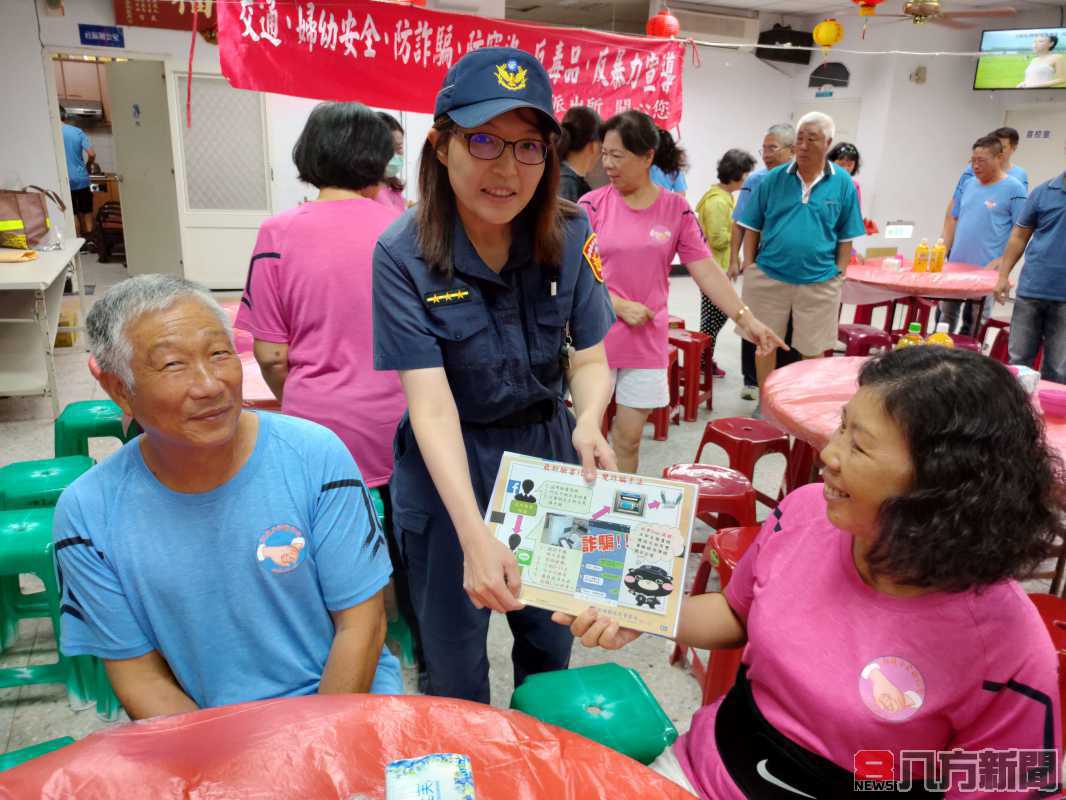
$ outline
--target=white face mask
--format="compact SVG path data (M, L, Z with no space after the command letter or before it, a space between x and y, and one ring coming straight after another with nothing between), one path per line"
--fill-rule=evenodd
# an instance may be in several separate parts
M403 157L396 153L389 161L386 166L384 174L385 178L392 178L398 175L402 170L404 163Z

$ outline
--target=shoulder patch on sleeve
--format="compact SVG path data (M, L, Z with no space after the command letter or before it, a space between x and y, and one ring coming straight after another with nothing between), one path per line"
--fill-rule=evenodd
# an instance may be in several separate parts
M603 283L602 266L602 261L598 247L597 234L593 232L586 241L582 249L583 255L595 278L599 283Z

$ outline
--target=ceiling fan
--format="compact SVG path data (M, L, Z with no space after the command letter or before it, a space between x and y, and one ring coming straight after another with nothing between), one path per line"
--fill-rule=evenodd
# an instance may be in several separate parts
M907 0L904 5L902 14L877 14L878 18L910 19L914 24L923 24L929 22L955 29L964 29L976 26L972 24L967 24L966 20L981 18L1001 18L1013 16L1017 13L1015 8L1009 6L987 7L964 11L943 11L939 0Z

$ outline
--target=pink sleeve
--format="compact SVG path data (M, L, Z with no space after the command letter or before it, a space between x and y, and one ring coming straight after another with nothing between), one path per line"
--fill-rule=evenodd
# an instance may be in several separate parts
M730 607L739 617L746 621L753 601L757 566L764 546L777 527L781 517L783 501L766 519L755 539L737 564L729 581L723 592Z
M956 734L943 750L959 749L980 759L981 751L1005 751L999 767L989 764L985 768L1000 771L1009 767L1019 778L1018 791L974 792L953 788L945 793L945 799L984 797L997 799L1048 796L1062 797L1059 793L1038 794L1032 790L1061 781L1059 770L1062 758L1061 723L1061 703L1058 678L1058 656L1034 607L1026 608L1022 623L1011 626L1011 634L1004 636L1000 628L993 643L975 635L975 646L982 648L982 656L988 664L986 675L994 676L982 682L976 713ZM1046 757L1051 766L1051 774L1041 781L1038 773L1030 783L1024 783L1023 766L1039 769L1041 754L1050 751L1054 754ZM1024 595L1020 600L1029 605Z
M284 245L277 240L268 220L260 229L249 265L245 288L234 325L251 333L255 339L277 343L288 343L290 339L290 328L287 310L286 288L282 283L284 253L279 249Z
M682 264L692 263L713 257L695 213L691 210L686 201L682 198L683 210L677 244L677 254Z

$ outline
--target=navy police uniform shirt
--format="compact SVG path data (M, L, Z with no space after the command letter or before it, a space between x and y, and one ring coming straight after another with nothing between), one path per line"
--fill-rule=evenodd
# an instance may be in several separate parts
M517 221L509 260L498 275L477 254L457 217L454 224L453 252L454 270L450 278L429 267L422 258L417 243L417 209L410 209L380 237L375 253L373 266L374 364L379 371L444 367L462 421L485 426L543 401L563 398L565 378L561 359L567 322L574 349L581 350L601 342L615 319L610 299L602 280L595 238L584 211L565 221L563 259L558 269L534 263L530 231Z

